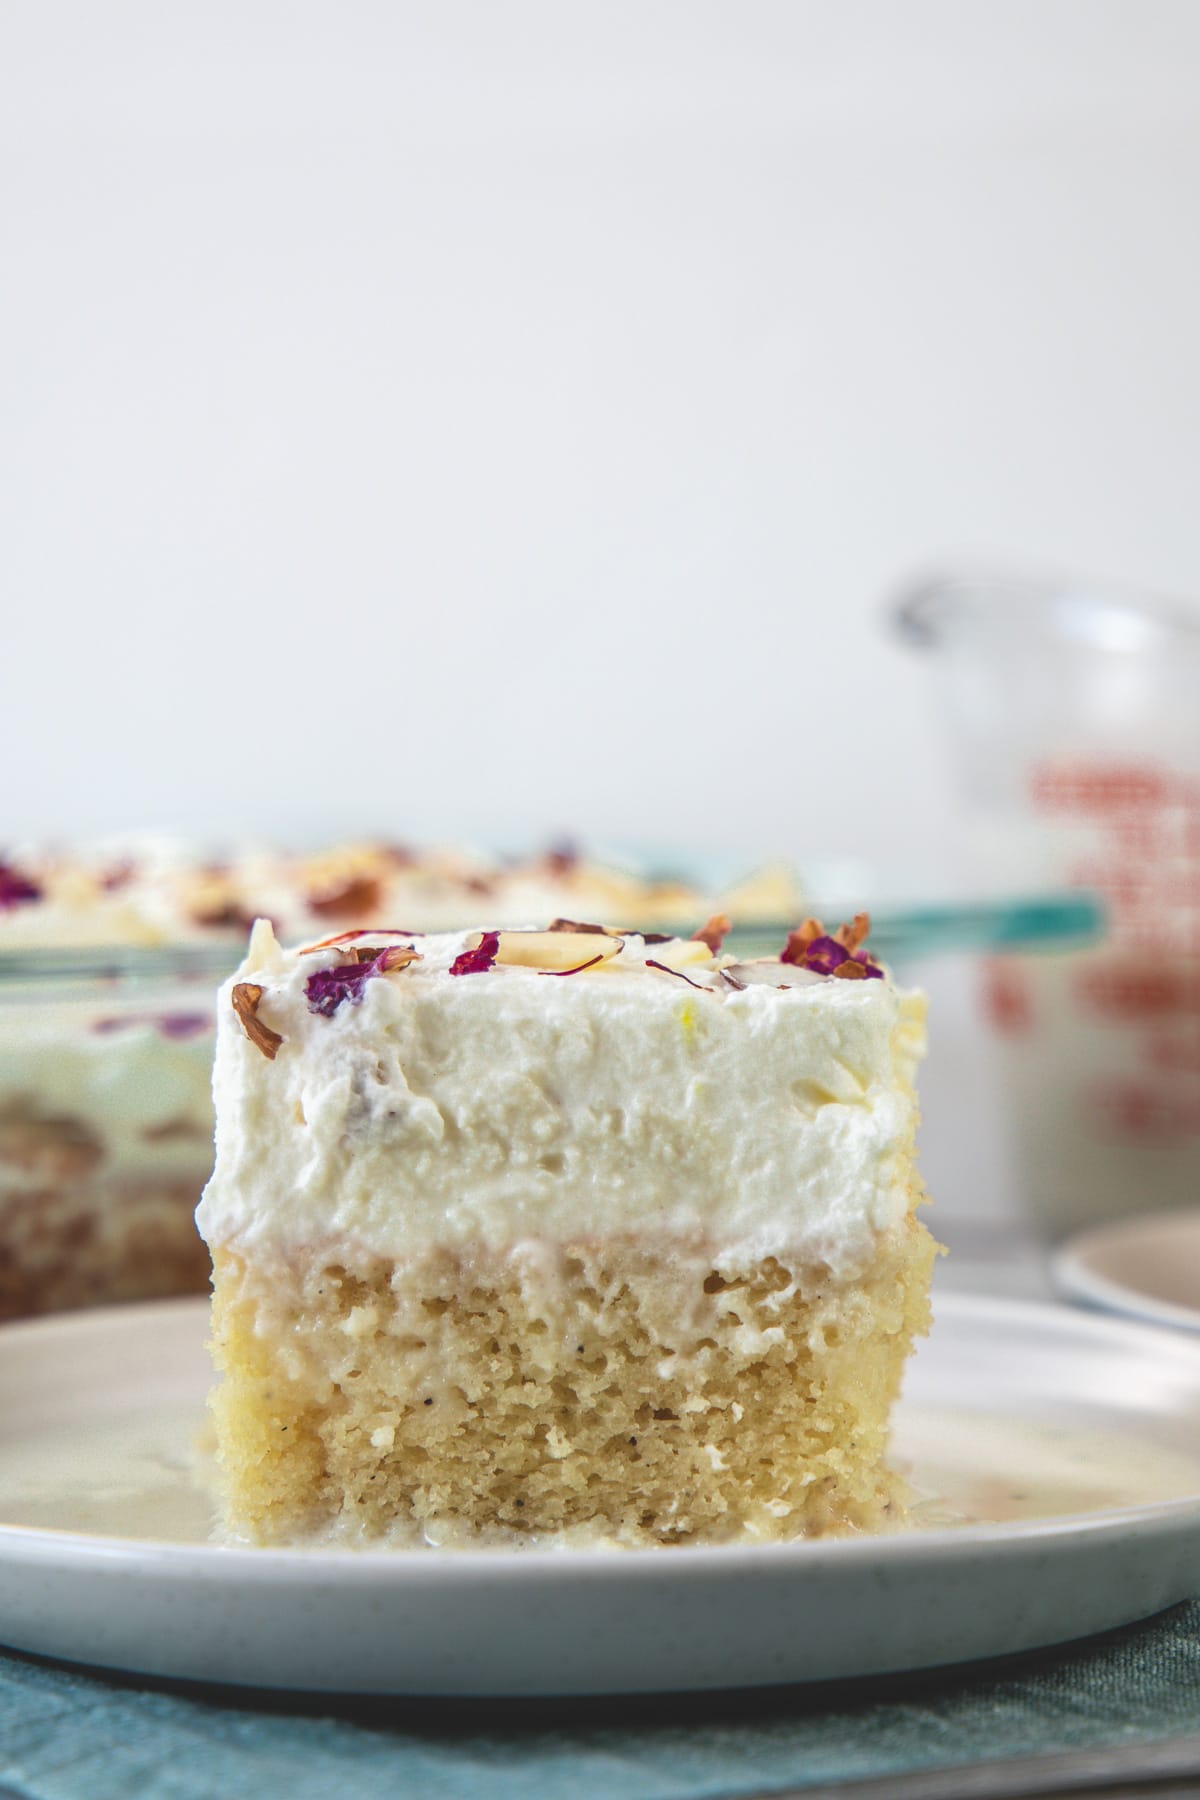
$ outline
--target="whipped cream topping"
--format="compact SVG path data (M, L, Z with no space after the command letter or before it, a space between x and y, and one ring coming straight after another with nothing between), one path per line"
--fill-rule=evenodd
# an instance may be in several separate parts
M582 972L555 975L509 959L478 973L451 974L452 964L479 945L482 933L372 935L314 950L284 952L260 921L241 970L223 987L218 1004L216 1167L196 1217L206 1240L257 1254L345 1250L407 1260L441 1248L501 1252L624 1237L701 1249L723 1268L796 1253L849 1277L870 1258L878 1233L898 1224L912 1204L913 1070L924 1046L924 999L885 980L838 980L772 962L732 964L695 943L623 937L618 950ZM420 959L362 980L329 1012L312 1009L329 987L310 978L381 948L409 944ZM268 1048L250 1040L234 1006L235 987L244 1014L249 988Z
M186 992L171 995L178 1009L158 1016L134 1007L74 1000L0 1006L0 1191L44 1188L72 1178L72 1170L60 1168L55 1143L64 1134L93 1147L78 1173L97 1180L191 1179L198 1188L211 1165L212 1128L210 999Z

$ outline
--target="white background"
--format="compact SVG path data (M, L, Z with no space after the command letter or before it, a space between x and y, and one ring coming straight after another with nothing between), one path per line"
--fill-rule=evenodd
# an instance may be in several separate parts
M1200 8L1186 0L608 1L172 5L15 0L0 11L0 559L3 830L10 838L159 827L205 836L308 837L351 829L525 843L553 833L669 847L864 854L938 884L952 855L949 766L922 669L883 629L887 595L913 571L958 560L1072 567L1200 595Z

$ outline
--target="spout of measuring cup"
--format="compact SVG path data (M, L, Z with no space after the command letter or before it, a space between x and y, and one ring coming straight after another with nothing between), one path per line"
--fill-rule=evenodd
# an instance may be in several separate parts
M901 641L911 647L923 650L935 649L944 643L949 631L971 611L971 591L977 584L947 574L931 574L912 579L901 586L894 594L887 610L891 627Z
M925 651L955 647L989 654L1000 649L1010 654L1049 650L1066 657L1084 653L1123 657L1161 654L1195 656L1200 643L1200 608L1079 576L1054 578L995 573L951 574L943 572L916 577L899 588L888 607L891 626L903 643Z

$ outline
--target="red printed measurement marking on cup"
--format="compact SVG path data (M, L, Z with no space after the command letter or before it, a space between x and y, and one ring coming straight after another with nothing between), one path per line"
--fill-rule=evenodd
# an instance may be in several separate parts
M1005 1036L1017 1038L1027 1035L1033 1027L1034 1019L1032 985L1028 972L1007 958L995 957L985 961L983 998L985 1010L996 1030Z
M1029 772L1028 791L1032 808L1049 823L1070 828L1074 853L1063 870L1068 884L1096 889L1104 898L1110 929L1107 944L1074 960L1058 992L1058 1004L1098 1035L1089 1040L1089 1056L1109 1066L1081 1083L1077 1099L1103 1138L1135 1144L1165 1143L1200 1134L1200 780L1152 761L1078 758L1039 761ZM989 1009L998 1028L1010 1034L1025 1028L1015 994L989 984Z
M1114 960L1082 970L1074 984L1074 990L1087 1009L1099 1017L1123 1022L1136 1021L1156 1022L1168 1017L1200 1015L1200 968L1175 965L1146 966L1131 957L1126 960Z
M1189 1029L1185 1027L1161 1029L1150 1033L1146 1041L1146 1054L1149 1064L1157 1069L1172 1071L1185 1071L1200 1074L1200 1020Z
M1168 797L1172 776L1152 765L1122 764L1107 765L1081 761L1039 763L1031 770L1030 793L1035 810L1076 813L1096 817L1125 812L1132 808L1161 805Z
M1135 1140L1151 1143L1191 1136L1200 1131L1200 1096L1166 1092L1161 1086L1134 1078L1096 1080L1085 1091L1085 1101L1091 1113L1105 1125L1117 1140Z
M1155 764L1071 760L1039 762L1029 773L1029 796L1036 813L1091 829L1091 840L1065 871L1068 884L1097 889L1106 899L1114 939L1123 946L1135 945L1148 952L1200 956L1200 780Z

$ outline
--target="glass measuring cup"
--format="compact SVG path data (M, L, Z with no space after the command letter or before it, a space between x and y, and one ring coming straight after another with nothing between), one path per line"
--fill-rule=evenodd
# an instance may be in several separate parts
M983 1006L998 1040L1028 1206L1049 1236L1129 1212L1200 1203L1200 611L1089 583L950 578L923 583L903 596L894 618L904 640L928 653L935 667L964 809L963 838L974 882L998 894L1026 888L1085 887L1101 895L1109 926L1100 944L1086 950L993 957L984 963Z

